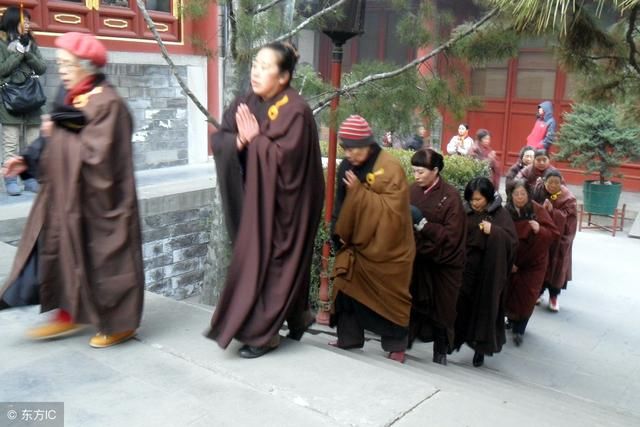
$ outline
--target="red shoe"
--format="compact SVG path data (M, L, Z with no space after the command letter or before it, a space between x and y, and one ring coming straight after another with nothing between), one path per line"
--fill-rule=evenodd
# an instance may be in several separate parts
M388 356L388 358L398 362L400 363L404 363L406 358L405 351L399 351L397 352L390 352Z

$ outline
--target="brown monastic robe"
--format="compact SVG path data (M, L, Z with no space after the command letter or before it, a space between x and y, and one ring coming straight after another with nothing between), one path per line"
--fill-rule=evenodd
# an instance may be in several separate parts
M309 280L313 245L322 209L324 190L324 182L316 123L310 108L296 90L288 88L266 103L267 117L260 121L260 134L247 146L244 188L241 217L225 285L212 319L208 336L225 349L233 338L252 346L266 346L277 333L285 320L291 321L291 316L301 316L308 305ZM235 117L235 111L227 111L227 116Z
M506 313L508 318L515 321L528 319L532 314L543 285L549 258L549 248L560 236L552 219L545 209L536 202L532 202L533 212L533 218L514 218L514 223L518 237L518 246L514 265L518 267L516 272L512 274L506 294ZM540 224L539 232L535 234L529 223L529 219L533 219Z
M548 285L556 289L565 289L572 276L572 246L577 230L577 202L575 197L568 188L562 185L561 190L559 195L553 196L547 192L542 181L536 187L534 191L534 200L542 204L545 199L549 199L554 207L551 216L560 234L560 238L550 247L549 263L545 280Z
M458 298L454 348L459 349L464 342L478 352L488 355L499 352L506 340L504 324L504 292L508 283L517 244L517 235L511 216L501 205L501 200L499 196L483 213L474 212L466 202L467 219L466 260L463 285ZM490 235L486 235L478 226L484 219L492 223Z
M109 84L102 82L89 92L76 98L80 104L74 105L85 114L87 122L79 134L56 126L41 156L39 167L40 190L31 210L10 275L0 297L20 275L37 241L40 303L43 312L58 308L68 311L76 323L93 323L101 333L108 334L137 329L140 323L143 302L144 284L140 228L133 165L132 138L132 119L124 102Z
M367 183L360 183L348 190L340 211L334 231L344 243L336 255L333 274L333 299L340 292L356 300L384 318L397 325L404 327L409 325L411 298L409 290L411 275L411 268L415 252L415 246L409 208L409 194L406 176L399 162L387 152L383 151L378 155L372 172L368 174Z
M550 165L546 169L542 171L535 167L535 164L532 164L525 167L518 172L515 179L524 181L528 184L531 189L534 189L542 180L547 170L556 170L556 168Z
M417 338L428 342L434 339L433 326L446 329L449 345L453 345L456 314L456 306L459 290L462 285L465 259L466 217L459 192L440 177L438 182L425 194L425 189L414 182L410 189L410 203L419 209L428 222L421 231L414 233L416 244L416 256L414 262L411 289L412 307L410 339Z
M505 184L506 194L509 194L519 172L526 167L520 160L511 166L508 172L505 176Z

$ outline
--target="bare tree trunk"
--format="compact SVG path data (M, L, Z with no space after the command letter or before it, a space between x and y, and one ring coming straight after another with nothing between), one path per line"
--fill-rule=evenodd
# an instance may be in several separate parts
M216 305L225 282L227 269L231 258L231 244L227 234L219 191L216 184L214 191L210 224L208 249L204 267L204 280L202 290L200 297L200 302L209 305Z

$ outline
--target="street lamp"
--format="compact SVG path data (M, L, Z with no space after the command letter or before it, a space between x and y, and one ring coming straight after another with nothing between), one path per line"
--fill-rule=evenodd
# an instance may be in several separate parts
M321 31L331 38L333 45L331 71L331 81L334 88L338 90L341 84L341 73L343 54L343 45L350 39L364 32L364 20L366 0L347 0L338 10L337 16L332 18L325 18L321 25ZM325 225L329 228L332 217L334 198L337 150L337 110L339 103L339 94L335 94L331 102L327 181L325 199ZM322 268L319 293L319 300L320 306L315 320L320 324L329 325L330 308L329 295L329 281L328 262L330 255L330 245L328 241L323 244L322 259ZM321 8L331 5L325 0L312 0L300 2L314 12L318 12Z

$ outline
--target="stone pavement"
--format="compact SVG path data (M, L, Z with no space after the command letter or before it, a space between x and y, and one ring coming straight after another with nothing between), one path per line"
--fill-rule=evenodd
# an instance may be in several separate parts
M640 321L640 297L636 288L640 241L593 231L578 234L575 249L574 280L561 297L561 313L553 314L539 306L530 324L522 347L517 348L510 342L481 369L470 366L472 352L466 348L450 357L449 367L432 364L430 344L416 344L404 366L386 359L375 337L370 337L364 350L343 351L326 346L331 330L317 326L298 343L284 339L280 349L254 361L237 358L238 343L233 343L226 352L202 336L210 319L212 308L147 294L143 324L136 339L114 348L95 350L86 345L93 331L53 342L29 342L24 337L24 329L38 320L37 307L0 311L1 401L64 401L67 426L328 426L514 426L558 425L563 426L640 426L640 408L636 405L640 387L640 332L633 326ZM9 425L0 413L0 426Z

